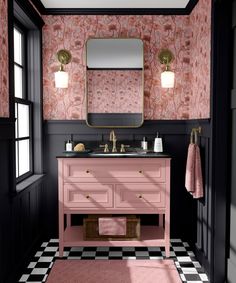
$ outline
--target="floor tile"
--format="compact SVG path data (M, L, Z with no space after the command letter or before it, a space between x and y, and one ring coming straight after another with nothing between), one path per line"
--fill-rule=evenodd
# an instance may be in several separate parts
M109 260L128 259L136 260L145 259L156 260L165 258L165 251L164 247L70 247L72 248L66 247L63 254L63 259L94 260ZM203 268L197 260L188 243L183 242L179 239L171 239L170 258L174 260L182 282L189 283L198 283L209 282L207 276L204 272ZM55 261L59 256L58 239L52 239L47 242L43 242L34 256L28 264L18 282L29 283L41 283L46 282L46 279Z

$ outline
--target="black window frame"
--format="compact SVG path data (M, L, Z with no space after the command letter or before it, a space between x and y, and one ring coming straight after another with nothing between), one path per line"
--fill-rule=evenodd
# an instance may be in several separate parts
M15 150L16 152L14 137L11 143L11 155L12 167L10 179L12 186L10 186L10 195L14 197L16 194L20 193L25 189L37 178L44 175L43 144L43 103L42 99L43 89L43 83L42 78L43 74L42 67L42 30L44 23L42 18L28 0L15 0L9 1L8 10L8 31L9 53L9 102L10 118L15 121L15 105L14 82L14 52L13 48L14 44L14 23L17 22L21 28L25 27L27 34L26 47L27 45L27 54L26 54L28 69L26 85L28 93L28 99L33 102L32 111L32 125L33 139L32 143L33 147L33 160L32 165L33 171L33 175L23 180L16 182L16 161Z
M33 102L29 100L28 89L27 87L28 83L27 76L28 72L27 49L27 30L15 17L14 24L13 28L17 30L21 34L22 38L22 64L18 64L13 58L14 66L13 68L14 70L16 65L22 69L22 98L15 97L15 90L14 93L14 104L17 108L19 104L24 105L29 105L29 136L18 138L19 127L18 122L19 121L18 117L14 117L16 118L17 129L15 130L15 149L16 161L18 164L15 169L18 170L18 177L16 176L16 183L18 183L29 177L34 174L33 163L34 165L33 150ZM23 140L29 140L29 171L19 176L20 161L19 154L19 141ZM15 84L15 76L14 78L14 86ZM18 110L16 115L18 115ZM16 147L18 148L16 152ZM17 130L17 136L16 134Z

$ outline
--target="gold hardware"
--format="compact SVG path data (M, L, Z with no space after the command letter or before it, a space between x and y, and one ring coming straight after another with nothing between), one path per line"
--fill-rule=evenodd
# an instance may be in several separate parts
M113 152L117 152L116 145L117 139L114 131L113 129L110 133L110 139L109 140L113 142L112 151Z
M139 195L139 198L142 198L142 195Z
M90 170L86 170L86 173L90 173Z
M85 197L88 199L91 197L88 195Z
M70 63L72 57L70 52L68 50L62 49L58 51L56 55L57 55L57 57L58 61L62 64L61 66L63 69L63 66L62 65L65 65L69 63Z
M162 49L158 55L158 58L161 64L165 64L167 69L168 71L169 69L169 64L174 60L174 56L172 52L168 49Z
M201 126L200 126L196 128L192 128L192 131L190 132L194 132L192 133L197 132L199 134L201 134L202 130Z
M139 170L139 173L142 174L144 172L141 170Z
M126 152L125 148L129 148L130 146L131 145L127 145L121 144L120 152Z
M121 144L120 152L125 152L125 149L124 144Z
M202 130L202 129L200 126L196 128L192 128L190 138L190 143L192 143L197 144L198 140L198 134L201 134Z
M100 148L104 148L104 152L109 152L109 149L108 144L104 144L106 145L99 145Z

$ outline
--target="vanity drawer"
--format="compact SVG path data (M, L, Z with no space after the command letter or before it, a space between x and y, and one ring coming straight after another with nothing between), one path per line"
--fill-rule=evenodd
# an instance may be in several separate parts
M92 161L87 159L80 159L80 163L75 159L65 160L64 165L64 170L65 182L80 182L84 181L89 180L89 182L98 181L101 179L115 179L111 182L122 182L126 180L124 179L130 178L132 182L138 178L140 182L150 182L150 180L157 182L165 182L166 177L165 166L165 160L161 159L158 160L139 159L134 158L130 159L123 158L119 159L100 158L98 159L93 159Z
M116 185L115 206L117 208L131 208L129 209L136 208L156 208L165 207L165 183L153 184L147 183L139 184L141 183L136 184L132 183L133 184L124 184Z
M87 184L79 183L75 183L71 184L65 184L64 187L64 206L68 208L100 208L98 209L107 208L112 208L113 206L113 186L110 184L95 184L91 183Z

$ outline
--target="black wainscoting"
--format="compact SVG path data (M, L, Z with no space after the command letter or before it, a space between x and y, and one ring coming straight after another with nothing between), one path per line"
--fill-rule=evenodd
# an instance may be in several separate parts
M234 41L233 50L233 58L232 62L233 68L233 74L232 78L233 78L231 86L232 90L231 91L231 114L232 112L231 121L232 126L231 145L231 187L229 199L228 212L228 237L227 258L228 256L227 267L228 271L227 278L227 282L234 282L236 277L236 220L235 222L236 216L236 189L235 191L236 185L236 173L235 175L236 169L236 0L232 1L232 10L233 14L232 23L232 41Z
M14 143L13 139L14 135L14 121L0 118L0 123L0 276L0 283L13 283L17 282L17 278L21 269L27 261L28 257L37 241L41 240L43 229L43 188L42 184L36 183L19 193L15 193L14 162Z
M172 158L171 185L171 237L186 240L193 244L197 243L198 247L208 255L208 252L211 234L208 228L210 224L210 218L208 212L211 209L210 204L211 189L209 186L209 168L210 124L208 120L194 120L190 121L145 121L142 127L134 129L115 129L119 145L122 140L130 144L140 142L145 135L151 147L157 131L161 134L163 141L165 151L171 154ZM108 142L110 129L99 129L89 128L84 121L45 121L44 126L45 147L44 162L44 167L47 173L46 186L45 211L46 209L48 225L47 226L48 236L53 237L58 237L57 202L57 163L56 156L61 154L64 149L65 141L71 138L71 134L75 141L85 142L88 147L90 143L96 144ZM189 142L191 127L202 126L202 132L200 139L204 176L205 182L206 198L200 202L192 199L185 189L184 184L187 150Z

